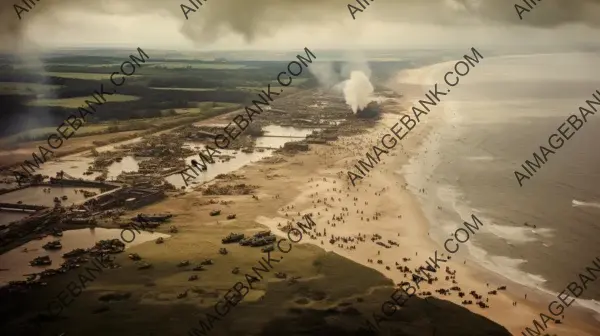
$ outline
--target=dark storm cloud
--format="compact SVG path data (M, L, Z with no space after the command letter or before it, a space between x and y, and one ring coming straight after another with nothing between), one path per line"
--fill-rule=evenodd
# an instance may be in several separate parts
M5 46L12 46L19 41L21 34L33 17L44 15L54 15L70 8L92 13L110 13L124 15L134 15L150 13L161 13L181 20L183 34L195 41L207 41L217 37L217 33L223 30L235 32L250 40L258 36L268 36L278 29L298 25L311 26L321 24L326 21L337 22L351 17L346 6L355 2L343 0L207 0L197 12L189 14L189 20L185 20L180 4L194 8L188 1L130 0L78 1L72 0L40 0L34 8L23 14L20 21L12 5L19 4L24 7L22 3L15 0L0 0L0 43ZM579 23L595 27L600 26L600 0L537 0L538 4L524 20L520 20L513 5L520 4L526 7L521 1L492 0L378 0L372 2L362 19L367 20L379 20L387 22L407 22L430 23L442 25L501 24L527 25L549 28L564 24ZM85 25L85 20L83 16L80 24ZM52 10L55 14L48 14Z

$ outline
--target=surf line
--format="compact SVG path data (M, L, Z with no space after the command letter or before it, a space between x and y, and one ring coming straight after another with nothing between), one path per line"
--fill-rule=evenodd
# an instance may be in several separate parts
M551 315L558 316L563 314L565 308L569 307L575 300L575 298L579 298L587 288L586 283L597 279L597 276L591 271L597 271L600 275L600 257L595 257L597 258L591 262L596 268L588 267L584 268L591 277L581 273L578 274L582 287L575 281L569 283L563 291L556 296L559 301L552 301L548 306L548 310ZM524 328L527 333L522 332L522 336L528 336L541 335L540 328L542 332L548 329L547 322L552 319L556 324L560 324L561 322L541 312L539 315L544 327L535 319L532 322L535 327L535 331L528 327ZM569 296L568 290L574 297ZM569 297L572 300L568 301ZM552 307L554 303L556 306Z
M592 95L597 101L586 100L585 102L594 112L591 111L583 107L579 107L579 112L581 115L581 119L575 114L570 115L557 129L564 139L555 133L551 134L548 139L548 143L554 150L549 149L543 146L538 146L543 159L535 151L532 155L535 160L535 163L527 160L520 166L530 175L528 176L517 170L514 171L514 175L521 188L523 185L522 181L525 179L530 179L537 172L535 168L540 169L548 160L548 154L555 154L555 150L557 150L563 146L566 140L569 140L587 121L587 115L594 114L598 110L592 105L596 105L600 106L600 91L596 90ZM571 129L566 125L567 123L576 130L569 134L566 133Z

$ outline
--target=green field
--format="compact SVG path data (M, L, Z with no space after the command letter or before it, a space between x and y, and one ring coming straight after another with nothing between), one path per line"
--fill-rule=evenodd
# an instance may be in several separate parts
M76 79L91 80L109 80L112 73L78 73L72 72L74 73L66 72L46 72L45 75L48 76L52 76L56 77ZM127 77L138 77L140 76L135 74ZM119 78L121 77L116 77Z
M34 83L16 82L0 82L0 95L5 94L21 94L25 95L32 94L41 94L53 91L55 89L61 87L61 85L51 85Z
M209 113L215 111L219 111L224 109L233 107L240 106L240 104L233 103L219 102L215 102L209 101L211 102L198 102L197 107L189 108L185 108L167 109L160 111L165 115L169 115L174 111L177 115L186 114L200 114L205 113L203 114Z
M301 84L307 81L309 79L305 78L297 78L290 75L292 77L292 81L290 85L291 86L296 86ZM281 82L283 83L287 83L289 80L287 76L283 75L281 77ZM274 85L281 86L277 80L278 79L276 79L271 82L272 87Z
M168 90L187 91L214 91L217 89L215 88L187 88L167 87L150 87L151 89L160 90Z
M190 108L168 109L161 111L164 117L114 121L91 124L87 123L76 132L76 137L127 131L144 130L153 127L158 127L183 121L187 118L196 118L204 116L209 117L227 108L237 107L242 105L233 103L208 101L210 102L198 102L196 107ZM56 127L44 127L29 130L0 139L0 142L7 144L25 141L38 140L44 140L49 134L56 133ZM63 99L53 100L56 101L77 100L82 103L85 98L79 98ZM175 111L175 115L171 115L171 110ZM131 96L121 96L125 97L138 98ZM77 104L75 107L81 106Z
M85 105L85 100L96 102L96 99L90 96L85 97L79 97L59 99L41 99L30 102L28 105L35 106L52 106L56 107L77 108ZM121 102L139 100L139 97L134 96L114 94L115 95L106 95L105 97L107 102Z
M173 62L148 62L154 67L158 66L165 67L170 69L179 68L185 68L190 67L193 69L208 69L227 70L250 69L256 69L256 67L248 66L243 64L227 63L195 63Z

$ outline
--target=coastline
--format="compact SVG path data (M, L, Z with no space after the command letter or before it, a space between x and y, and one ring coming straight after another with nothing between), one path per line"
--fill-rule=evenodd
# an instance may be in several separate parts
M301 185L299 195L278 212L278 217L258 216L255 220L278 233L278 224L285 225L287 221L285 207L289 206L302 214L312 210L317 223L328 223L331 215L344 213L341 208L347 206L351 216L358 208L371 222L362 221L358 218L344 218L344 223L335 222L336 227L326 226L327 237L312 243L328 252L332 252L377 271L397 283L408 280L395 267L395 261L414 269L425 264L425 260L436 251L448 255L441 244L432 240L429 233L431 226L416 196L409 190L405 177L397 172L421 151L427 136L444 122L442 106L438 111L434 111L388 156L362 180L353 187L344 174L340 179L338 173L348 168L394 124L397 118L391 114L386 114L374 129L365 134L339 140L330 148L320 148L301 160L305 162L320 161L326 163L327 168L319 170L312 181L308 180ZM420 291L432 291L432 296L455 303L505 326L511 333L518 335L528 327L532 327L532 320L539 319L541 313L548 313L548 305L555 297L549 292L521 285L470 260L470 256L465 256L464 249L446 263L439 263L442 268L447 266L456 271L458 284L465 293L474 290L479 294L489 298L489 308L483 309L475 305L461 305L462 298L437 294L434 289L453 287L454 283L443 279L443 269L431 275L439 277L440 282L429 285L423 282ZM563 324L548 323L547 332L565 335L594 335L593 319L588 309L573 306L565 309ZM383 236L383 241L390 239L398 242L402 251L400 256L396 248L386 249L369 242L355 245L356 249L339 248L327 242L330 235L347 237L355 236L357 232L369 236L376 233ZM424 69L432 67L443 67L454 62L446 62L416 70L429 78L416 79L425 84L431 79L430 72ZM334 200L327 206L312 203L316 198ZM486 295L490 291L506 284L508 291L498 291L498 295ZM341 187L349 196L338 199L341 193L332 190ZM381 259L384 264L368 263L368 259ZM413 101L403 101L402 105L407 109L412 106ZM354 207L350 201L357 196L359 200ZM371 216L376 212L381 214L376 221ZM339 155L346 148L351 155ZM484 221L482 232L491 224ZM402 262L402 257L412 258L407 262ZM517 306L513 308L513 301L517 301ZM528 300L523 298L528 293ZM386 111L397 113L401 111Z
M327 237L308 237L299 243L298 251L286 258L281 270L293 274L300 274L307 281L321 276L308 267L315 257L331 252L376 271L396 283L409 280L395 269L394 263L398 262L413 269L422 265L436 250L445 252L442 246L429 236L431 226L417 197L409 190L405 177L398 171L420 152L427 136L444 122L440 109L432 111L388 156L384 156L381 164L353 187L345 174L346 170L395 123L401 110L397 107L388 111L376 126L359 135L343 136L327 145L312 144L309 151L289 155L282 153L243 167L231 173L244 176L237 181L257 185L256 200L247 195L229 195L205 196L198 190L174 194L165 200L140 210L146 212L175 212L179 214L172 222L182 233L171 236L160 248L152 242L131 247L130 253L138 253L157 265L157 270L150 273L141 273L127 261L127 255L116 255L117 259L124 267L92 284L87 291L99 293L118 290L128 290L140 295L140 303L160 307L177 304L177 294L190 289L190 282L175 276L173 264L179 260L215 258L214 272L203 273L202 287L220 289L230 282L232 264L248 269L256 263L256 255L239 246L226 246L232 252L225 263L217 253L221 238L230 231L247 233L262 230L264 224L280 236L285 234L278 229L278 224L295 223L298 214L312 213L318 231L327 230ZM508 290L490 297L490 309L482 309L475 305L465 306L461 305L462 297L438 295L434 289L453 287L452 282L443 280L443 272L433 273L441 280L431 285L423 284L420 291L431 291L434 297L450 301L499 323L517 336L542 312L546 312L550 297L541 293L533 294L530 288L515 284L471 262L464 265L460 252L452 261L440 264L441 268L448 266L457 271L457 281L465 293L474 290L483 295L501 285L508 285ZM596 330L571 306L567 312L566 324L548 324L550 334L592 336ZM368 236L366 242L357 244L352 250L329 243L329 236L354 236L358 233ZM381 234L384 242L389 239L399 243L399 247L383 248L368 240L372 234ZM212 293L207 293L199 302L189 297L178 302L204 307L211 305ZM212 209L223 210L223 214L236 213L238 218L231 221L208 215ZM262 286L243 300L258 305L263 297ZM206 202L210 200L233 202L234 206ZM345 214L342 221L332 221L332 215ZM382 259L383 264L369 263L366 259ZM365 317L380 311L361 311ZM402 99L403 106L408 107L413 103ZM328 199L327 207L316 199ZM527 301L522 300L525 292L530 294ZM215 180L208 184L231 182ZM181 324L187 328L192 319ZM221 116L204 122L212 122L225 116ZM118 285L109 277L119 278ZM402 257L412 258L407 262L402 262ZM156 232L166 232L167 228L163 227ZM72 307L68 314L77 314ZM397 88L403 95L407 90ZM519 302L517 307L512 306L513 301ZM487 222L480 231L485 231Z
M486 282L503 283L509 283L516 295L512 295L514 300L519 301L526 295L535 302L537 307L531 319L539 319L539 313L549 314L547 305L556 300L559 293L544 286L546 280L540 276L519 269L517 265L508 270L504 269L505 265L496 264L486 250L470 241L465 243L466 259L470 259L469 271L475 276L487 278ZM435 153L440 151L440 142L448 140L438 135L443 133L439 131L426 134L426 143L414 151L419 154L411 157L411 162L398 170L408 180L407 174L417 175L410 183L412 186L411 191L418 200L417 188L429 186L421 181L434 178L436 176L424 176L418 172L429 166L437 166L439 158ZM556 317L563 319L562 322L568 324L574 320L582 320L589 324L597 324L600 318L599 302L574 296L575 301L566 306L564 311L568 309L574 317L565 318L566 314ZM425 83L424 88L434 84L441 77L442 71L446 71L454 62L448 61L416 69L410 69L406 73L398 75L399 81L411 83ZM466 203L460 203L453 193L462 191L456 190L444 190L443 195L447 195L453 205L450 210L458 214L461 219L468 221L471 213L478 215L488 226L483 228L482 233L493 234L489 229L494 220L487 217L485 212ZM459 108L450 97L441 108L435 122L441 122L451 133L456 121L462 120L465 116L461 115ZM457 226L444 223L436 227L436 246L443 250L442 243ZM428 223L436 220L433 211L440 211L439 207L435 210L436 203L427 209L423 199L421 197L421 206L425 212ZM407 108L417 104L418 97L411 101L405 102ZM498 56L490 59L517 58L521 56ZM591 260L580 260L587 266ZM548 331L552 333L553 326L549 323ZM571 277L573 281L577 281L575 272ZM428 224L432 232L435 228ZM440 125L436 124L435 128L439 130ZM546 229L537 229L541 233ZM440 190L435 191L439 196ZM433 144L433 148L426 146ZM521 57L533 57L531 55ZM418 73L416 76L410 73Z

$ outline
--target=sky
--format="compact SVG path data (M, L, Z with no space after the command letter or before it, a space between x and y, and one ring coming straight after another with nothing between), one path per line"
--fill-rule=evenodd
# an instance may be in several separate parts
M498 0L375 0L361 12L355 9L352 17L348 4L363 9L356 1L344 0L206 0L198 10L189 1L123 0L41 0L31 9L17 1L0 0L0 46L5 50L53 50L65 47L138 47L156 49L197 50L297 50L306 47L318 49L403 49L437 47L464 47L496 45L566 45L585 45L597 41L600 24L600 0L544 0L532 8L520 1ZM14 7L17 3L29 11L22 11L19 18ZM182 9L182 4L197 11L189 11L187 20ZM522 5L521 17L517 11L515 4Z

